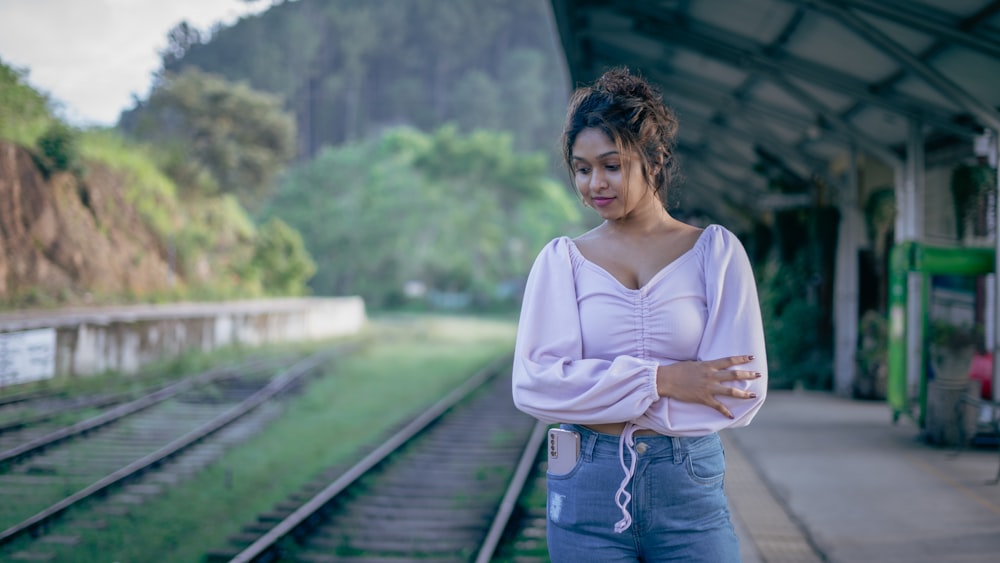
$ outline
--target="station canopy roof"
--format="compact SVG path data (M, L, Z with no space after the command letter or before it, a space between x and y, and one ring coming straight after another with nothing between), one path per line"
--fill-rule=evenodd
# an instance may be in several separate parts
M1000 129L1000 0L550 0L573 86L592 81L611 66L625 65L656 83L680 119L678 146L685 178L684 199L730 216L735 211L777 207L810 197L819 179L830 186L830 163L854 147L892 166L902 166L912 131L922 136L931 155L936 147L957 147L972 157L975 141L987 131ZM776 195L768 183L777 173L789 185L800 184L801 195Z

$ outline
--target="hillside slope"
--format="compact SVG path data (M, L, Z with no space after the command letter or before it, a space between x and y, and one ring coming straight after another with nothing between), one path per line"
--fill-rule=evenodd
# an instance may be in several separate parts
M81 181L70 173L57 173L46 179L39 170L29 152L20 146L0 140L0 303L10 306L45 305L54 302L73 302L112 295L125 295L136 297L168 290L174 278L169 263L167 249L140 219L133 206L125 200L125 180L99 163L89 163Z

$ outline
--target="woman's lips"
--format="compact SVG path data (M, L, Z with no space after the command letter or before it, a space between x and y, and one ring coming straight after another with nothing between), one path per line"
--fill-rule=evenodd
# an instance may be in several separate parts
M603 207L608 205L615 199L612 197L593 197L592 200L595 205L599 207Z

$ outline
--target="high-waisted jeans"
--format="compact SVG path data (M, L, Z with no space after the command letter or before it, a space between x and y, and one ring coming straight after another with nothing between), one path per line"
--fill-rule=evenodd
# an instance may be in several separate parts
M582 426L565 424L561 427L581 434L581 454L574 468L565 475L547 475L547 537L550 556L554 563L661 561L727 563L740 562L739 545L731 520L723 485L725 466L723 447L718 433L697 437L635 436L636 464L635 473L627 489L632 496L628 509L633 519L631 526L621 534L614 531L615 524L623 517L614 495L624 476L619 454L619 436L595 433ZM631 464L630 453L626 449L624 463Z

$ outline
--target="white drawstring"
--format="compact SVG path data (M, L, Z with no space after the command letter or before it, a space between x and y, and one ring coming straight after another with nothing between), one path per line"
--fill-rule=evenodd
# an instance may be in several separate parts
M634 475L636 464L636 452L634 448L634 434L638 427L631 422L627 422L621 433L619 441L619 460L625 476L621 484L616 493L616 504L622 510L623 518L616 523L614 529L616 533L621 533L628 529L632 523L632 517L627 508L632 496L626 489ZM626 446L630 454L630 464L627 468L624 458L624 453ZM624 501L620 500L624 494Z

